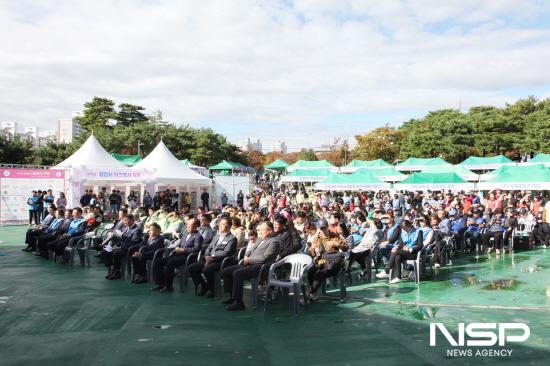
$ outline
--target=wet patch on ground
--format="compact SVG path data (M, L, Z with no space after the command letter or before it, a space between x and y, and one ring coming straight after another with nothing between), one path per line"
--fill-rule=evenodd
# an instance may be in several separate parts
M514 279L497 279L499 280L495 280L491 281L486 285L481 288L484 290L494 290L498 291L503 290L513 290L517 289L518 286L524 283L524 282Z

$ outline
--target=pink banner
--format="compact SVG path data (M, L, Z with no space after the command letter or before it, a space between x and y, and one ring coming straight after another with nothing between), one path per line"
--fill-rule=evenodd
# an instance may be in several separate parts
M26 169L0 169L0 174L2 178L9 178L13 179L17 178L26 179L64 179L65 175L65 171L61 170L56 170Z

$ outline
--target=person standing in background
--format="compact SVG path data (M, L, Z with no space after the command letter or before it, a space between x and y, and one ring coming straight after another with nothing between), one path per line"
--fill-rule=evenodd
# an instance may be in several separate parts
M143 200L143 204L146 209L148 209L153 206L153 199L149 193L148 191L145 191Z
M208 213L209 210L210 212L209 202L209 198L210 200L209 193L205 189L201 195L201 199L202 205Z
M40 224L38 219L39 213L39 197L37 191L32 191L32 195L27 199L27 203L29 212L29 227L30 225L31 227L33 219L36 225Z
M48 191L47 189L47 194L44 195L43 200L43 205L42 218L45 218L48 214L48 208L50 204L54 204L55 198L52 193L52 191L50 188Z
M64 192L60 192L59 195L59 196L55 202L57 208L65 208L67 204L67 201Z
M244 195L242 191L243 190L239 190L239 192L237 196L237 204L239 208L243 208L244 204Z
M113 217L117 214L119 207L119 198L116 193L116 190L113 189L112 192L109 197L110 208L110 212Z
M38 219L38 223L42 222L41 221L42 216L44 208L44 196L46 192L47 191L38 190L38 214L37 212Z

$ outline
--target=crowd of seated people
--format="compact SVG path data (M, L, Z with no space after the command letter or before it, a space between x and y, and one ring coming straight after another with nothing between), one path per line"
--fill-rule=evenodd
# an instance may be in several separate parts
M445 265L446 250L451 246L454 255L464 255L471 252L501 255L514 250L513 239L518 232L526 233L530 244L539 244L544 248L550 247L550 200L537 192L510 192L494 191L485 196L478 192L407 192L394 194L366 192L342 193L308 192L301 186L276 187L259 180L256 191L247 197L246 208L231 204L208 211L201 207L195 212L187 208L179 211L167 204L157 209L122 205L114 222L97 241L98 256L107 268L106 280L121 279L124 261L134 269L132 282L138 284L147 283L149 277L154 283L153 290L163 293L173 292L173 280L180 269L188 264L186 270L196 287L198 296L215 297L215 273L223 282L222 288L227 295L223 301L228 310L244 310L243 287L245 282L262 275L268 265L295 253L310 255L314 264L306 275L309 286L309 298L314 301L324 281L358 264L361 278L368 276L368 259L384 267L375 277L383 279L395 274L390 283L402 282L408 260L416 259L420 252L430 255L435 269ZM50 205L48 214L41 224L28 230L26 236L27 250L45 258L50 252L61 256L67 246L74 246L88 232L95 230L102 221L101 211L95 208L56 209L55 205ZM228 265L221 268L225 258L235 259ZM237 254L242 247L244 252L237 262Z

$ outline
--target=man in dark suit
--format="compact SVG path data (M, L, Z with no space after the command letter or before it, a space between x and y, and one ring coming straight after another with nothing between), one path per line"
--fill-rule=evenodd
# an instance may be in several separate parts
M209 198L209 194L206 190L201 194L201 198L202 206L207 210L205 211L209 211L210 209L209 205L209 201L210 197Z
M237 238L231 232L231 218L225 217L219 221L219 230L213 238L206 250L204 260L190 265L188 271L196 286L202 286L197 295L202 296L206 294L209 299L215 297L215 289L214 276L215 272L219 271L223 260L227 257L235 254L237 246ZM206 276L206 282L203 278L202 275Z
M157 285L153 290L158 290L161 292L173 292L173 284L172 284L175 273L175 269L185 264L188 256L193 253L197 253L201 251L202 247L203 239L202 235L198 231L198 229L200 224L198 219L194 218L189 218L186 223L186 234L182 236L176 247L174 249L167 257L157 259L154 264L154 279Z
M274 230L271 222L262 222L257 228L259 240L251 249L247 250L242 264L229 267L223 270L222 275L224 282L224 290L227 292L231 291L232 297L222 303L229 305L226 309L229 311L244 310L245 308L243 301L243 291L244 281L258 276L263 264L268 264L274 262L279 252L280 242L276 236L273 236Z
M135 251L131 257L134 270L134 274L132 282L137 284L147 283L147 273L146 266L147 260L152 260L156 251L159 249L164 248L164 238L160 235L161 231L160 225L156 223L151 223L149 230L149 235L143 247L139 251Z
M134 215L128 214L124 219L124 224L125 228L120 236L120 239L112 247L112 251L102 250L102 259L106 266L110 268L109 273L105 278L111 280L121 279L122 275L120 269L121 269L122 259L127 256L131 255L143 245L142 232L141 228L135 221Z

